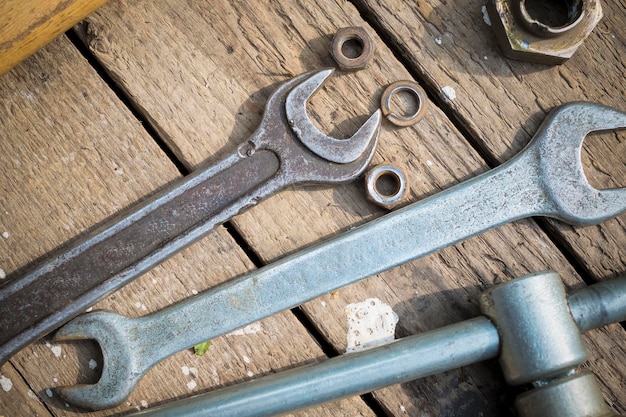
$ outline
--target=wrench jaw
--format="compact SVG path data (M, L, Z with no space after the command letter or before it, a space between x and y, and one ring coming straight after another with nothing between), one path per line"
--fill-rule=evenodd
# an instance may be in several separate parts
M281 180L286 185L297 183L344 183L356 179L367 167L376 149L382 116L379 109L373 113L350 139L335 139L320 132L314 125L306 113L306 103L332 73L332 68L300 75L282 84L269 99L266 105L264 117L259 127L250 140L257 149L267 149L277 154L281 164L280 168Z
M370 141L361 156L353 162L342 164L330 162L310 152L304 153L303 152L293 153L291 157L281 160L281 167L284 177L290 177L289 185L295 182L305 184L337 184L348 183L358 178L368 167L372 159L377 148L381 117L380 111L375 111L361 128L360 131L365 131L364 134L370 137ZM294 141L293 146L303 148L300 143Z
M341 140L326 135L318 130L307 115L306 108L307 103L314 93L319 90L328 77L333 74L334 69L327 69L315 73L305 81L294 87L285 100L285 111L289 124L300 141L313 153L329 161L342 164L353 162L365 153L372 139L372 135L380 122L380 116L379 112L374 113L366 123L350 138Z
M592 132L626 128L626 113L599 104L583 102L574 102L562 106L552 111L541 126L530 146L535 148L535 155L547 194L553 202L553 212L544 214L574 225L582 226L598 224L618 215L626 210L626 188L599 190L590 185L584 173L581 157L582 144L587 135Z
M375 111L351 138L344 140L359 139L368 144L358 158L351 162L338 164L325 161L324 164L319 164L311 166L310 160L314 159L319 160L317 156L311 155L299 161L295 159L288 161L290 171L298 173L302 182L313 183L346 183L354 180L358 177L366 170L372 159L376 150L382 117L381 110ZM345 141L334 139L341 142ZM303 169L306 165L307 169Z
M132 347L130 341L132 337L126 330L131 319L106 311L99 311L83 315L73 320L61 328L54 336L54 341L64 341L92 339L99 343L103 356L102 373L98 382L94 384L84 384L58 387L54 389L59 395L72 404L85 409L96 410L111 408L123 402L130 394L143 374L140 370L140 365L132 359L137 356L131 353Z

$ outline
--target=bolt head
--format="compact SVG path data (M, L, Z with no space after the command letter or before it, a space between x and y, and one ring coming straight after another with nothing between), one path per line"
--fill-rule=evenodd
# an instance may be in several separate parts
M600 0L580 0L581 6L580 16L565 26L554 28L544 25L529 17L525 9L525 0L489 0L487 4L487 10L497 38L506 57L518 60L552 65L561 64L571 57L593 30L603 15Z

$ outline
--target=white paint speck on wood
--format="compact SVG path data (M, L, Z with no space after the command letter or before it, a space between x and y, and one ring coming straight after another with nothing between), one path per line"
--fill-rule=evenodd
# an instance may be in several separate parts
M3 375L0 375L0 386L5 392L9 392L12 388L13 385L11 379Z
M347 347L345 352L351 352L373 347L393 341L395 336L395 328L398 321L398 317L391 307L377 298L369 298L363 302L350 304L345 307L348 320Z

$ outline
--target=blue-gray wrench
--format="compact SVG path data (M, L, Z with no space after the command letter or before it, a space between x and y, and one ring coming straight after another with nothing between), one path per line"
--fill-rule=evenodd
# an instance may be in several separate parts
M145 317L129 318L103 311L86 314L65 325L56 335L56 340L95 339L102 349L104 362L101 378L96 384L57 388L59 393L71 403L87 408L100 409L115 406L124 400L147 370L169 355L360 280L405 263L505 223L532 216L547 216L575 225L595 225L626 210L626 188L603 190L593 189L584 175L580 154L583 141L588 132L626 127L626 114L603 106L589 103L570 103L551 112L527 147L512 159L498 167L431 197L384 216L323 243L287 257L265 267L224 283L188 300Z

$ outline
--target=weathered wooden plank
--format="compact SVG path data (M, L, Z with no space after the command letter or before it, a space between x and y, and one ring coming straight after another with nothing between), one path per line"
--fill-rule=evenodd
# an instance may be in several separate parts
M444 2L436 1L422 1L417 4L395 1L382 2L358 0L358 4L410 65L412 70L426 80L431 92L471 133L483 152L501 163L525 146L549 109L566 102L580 100L593 101L626 110L626 88L624 84L626 34L623 23L626 18L626 5L625 1L603 2L604 18L574 56L562 66L548 66L508 60L503 57L483 8L485 1ZM597 281L626 271L626 262L623 251L626 241L625 216L594 227L574 228L553 222L555 237L573 252L576 258ZM626 153L625 132L617 134L603 134L589 137L582 148L586 174L597 188L613 188L626 184L624 157ZM450 101L444 93L444 87L452 88L457 96Z
M21 375L17 372L11 363L5 363L0 369L0 404L4 404L0 412L0 416L6 417L19 416L48 417L52 415L45 407L34 392L28 386Z
M0 163L3 167L0 183L0 265L3 279L11 279L11 273L81 232L180 176L175 167L137 121L66 38L60 38L0 79L1 91L0 125L4 133ZM248 329L215 339L207 355L200 357L188 350L175 355L151 370L126 402L113 410L85 413L73 408L55 395L51 388L61 385L96 382L102 365L100 349L92 342L54 344L48 339L35 343L18 353L1 370L3 376L11 380L16 388L0 393L0 416L44 415L43 402L51 415L111 415L190 395L298 364L319 360L326 355L289 311L256 324ZM95 308L110 309L129 316L148 314L250 269L254 266L225 229L219 228L215 233L101 302ZM320 416L353 415L372 416L372 411L357 397L300 414ZM13 366L25 380L20 383Z
M0 75L5 73L49 42L68 30L84 17L102 5L107 0L83 0L63 1L57 0L44 2L33 0L21 0L19 1L5 1L0 4Z
M88 19L80 31L94 54L133 99L186 164L194 167L209 155L233 148L259 124L261 107L270 90L266 86L296 74L332 64L327 52L329 39L340 26L365 25L375 38L377 55L366 71L334 77L314 98L308 110L322 128L337 136L348 136L377 106L379 95L387 83L411 77L351 5L345 3L305 4L278 1L262 5L222 2L209 6L172 0L155 5L113 2ZM345 305L375 296L391 306L400 316L398 336L416 333L478 315L475 296L490 285L535 271L549 268L559 271L570 288L584 285L572 266L533 221L520 221L433 255L306 304L304 308L327 339L340 351L345 350L347 329ZM232 221L255 251L266 263L382 214L364 200L362 183L329 189L286 190ZM441 111L433 105L418 126L401 130L384 125L375 162L389 161L407 169L414 201L488 169L486 164ZM382 390L375 394L392 415L510 415L511 400L494 362L470 367L407 385ZM622 383L625 373L624 331L617 325L592 333L586 339L592 353L591 368L602 377L605 395L621 413L626 405ZM158 28L145 21L160 21Z

